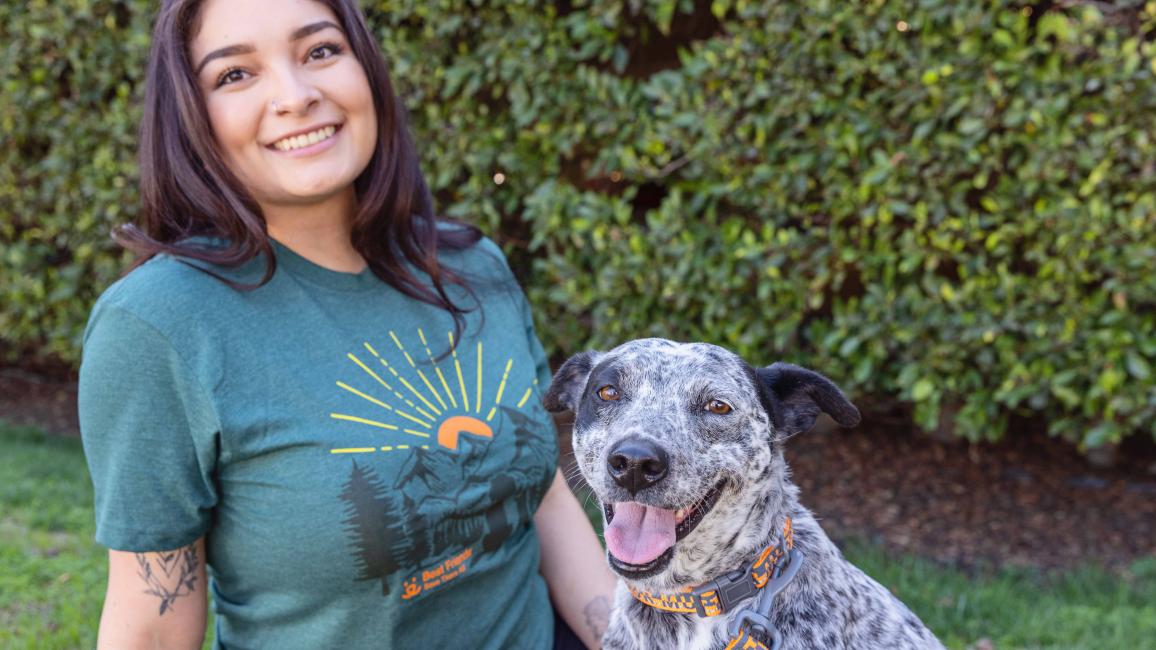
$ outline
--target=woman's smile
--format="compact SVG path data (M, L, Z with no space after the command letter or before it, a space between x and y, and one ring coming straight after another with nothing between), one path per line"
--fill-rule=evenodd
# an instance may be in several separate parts
M269 144L267 148L280 152L300 157L315 155L327 150L333 145L342 125L330 125L314 128L284 136Z

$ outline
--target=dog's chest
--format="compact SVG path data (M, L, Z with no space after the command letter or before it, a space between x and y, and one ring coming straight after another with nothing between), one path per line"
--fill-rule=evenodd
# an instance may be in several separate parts
M727 631L729 617L723 616L707 618L659 611L636 602L627 605L626 614L616 621L621 628L616 635L613 624L607 638L606 648L626 648L642 650L666 650L672 648L691 650L715 650L725 647L730 640ZM611 639L622 639L623 643L610 643Z
M726 632L726 619L721 617L717 619L705 620L699 619L689 632L685 647L691 648L714 649L723 647L727 639Z

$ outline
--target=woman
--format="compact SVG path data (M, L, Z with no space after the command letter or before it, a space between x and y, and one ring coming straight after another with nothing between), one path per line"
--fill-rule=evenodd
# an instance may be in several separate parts
M109 547L109 585L98 638L100 648L196 648L203 642L208 590L213 590L218 648L548 647L565 643L566 624L556 625L550 602L589 647L597 646L614 583L590 525L556 470L553 428L538 400L550 373L521 292L496 247L471 228L436 221L399 103L371 34L352 0L268 2L264 0L168 0L158 14L148 76L140 161L144 228L122 228L119 239L145 260L100 297L86 330L80 389L81 429L96 490L97 541Z

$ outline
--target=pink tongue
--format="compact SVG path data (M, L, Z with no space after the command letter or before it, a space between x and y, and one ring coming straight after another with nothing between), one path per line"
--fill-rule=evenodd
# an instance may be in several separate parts
M648 506L634 502L614 503L614 517L604 531L607 548L619 561L631 564L645 564L657 558L675 543L675 518L674 511Z

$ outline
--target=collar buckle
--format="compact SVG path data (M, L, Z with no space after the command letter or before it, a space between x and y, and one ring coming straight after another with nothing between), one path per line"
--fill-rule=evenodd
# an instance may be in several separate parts
M787 552L786 564L780 564L775 567L774 572L754 607L748 607L739 612L738 617L729 623L728 631L733 640L757 635L771 638L771 646L761 646L767 650L779 650L783 638L770 619L771 610L776 596L788 585L798 572L805 558L802 552L793 548Z
M730 611L737 605L759 592L759 588L752 577L749 567L738 569L706 583L693 590L696 613L702 617L713 617Z

